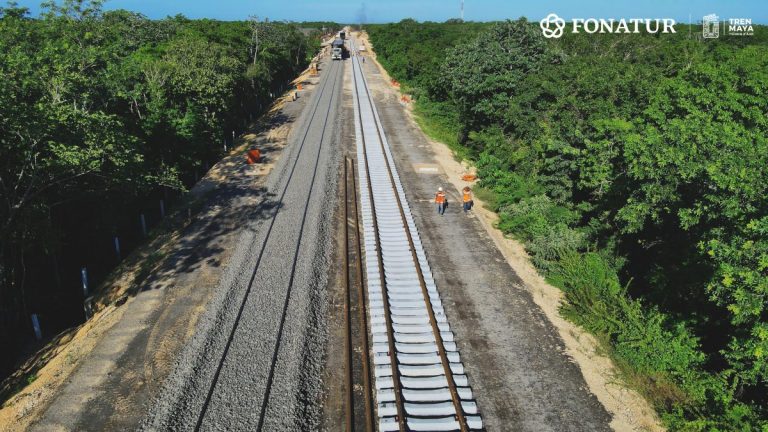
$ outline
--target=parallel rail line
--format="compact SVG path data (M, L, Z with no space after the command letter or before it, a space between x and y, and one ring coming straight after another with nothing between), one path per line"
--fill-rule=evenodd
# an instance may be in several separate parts
M329 76L323 82L315 96L315 102L306 129L302 138L287 180L282 190L277 203L273 208L268 229L263 241L246 290L241 302L232 328L215 372L204 402L200 410L194 431L199 431L202 427L214 394L220 376L239 325L245 307L253 288L254 282L271 235L278 214L283 204L283 200L296 172L296 167L300 158L310 130L313 124L325 92L329 85L329 81L332 81L330 97L322 118L322 131L326 129L335 98L332 93L336 91L338 76L342 73L343 68L332 63L329 69ZM325 134L323 132L315 159L312 177L304 206L300 231L294 253L290 276L277 335L273 351L272 360L262 403L257 430L262 430L269 401L276 363L290 298L297 264L301 239L301 233L304 229L312 192L314 188L320 155L323 149L323 142Z
M360 231L360 217L354 159L346 158L344 166L344 223L345 241L344 245L345 293L344 319L345 325L345 358L346 380L345 414L346 430L351 431L363 430L367 432L374 432L375 428L372 395L373 391L370 380L370 364L368 331L365 288L363 280L362 257L362 237ZM357 292L358 325L360 344L360 357L359 362L355 362L353 353L354 349L353 318L351 314L353 289L353 284ZM356 398L353 373L353 364L359 364L361 371L361 395ZM356 399L362 399L362 419L355 416L359 410L355 410ZM350 273L355 273L355 280L350 282ZM354 268L348 263L351 257L354 262Z
M365 250L366 280L371 317L379 431L458 431L483 430L483 424L466 375L414 222L383 129L358 57L352 56L355 120Z

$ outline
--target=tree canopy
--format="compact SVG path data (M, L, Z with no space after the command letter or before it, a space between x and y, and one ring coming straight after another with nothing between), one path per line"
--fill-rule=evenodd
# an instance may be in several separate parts
M521 18L455 34L455 24L405 22L367 27L380 58L392 75L417 96L415 109L421 124L478 165L482 189L479 194L489 199L500 217L499 227L524 242L538 268L567 294L563 314L599 335L633 384L655 404L673 430L764 430L768 425L768 210L768 29L757 25L754 36L704 40L679 28L677 34L656 35L568 34L557 40L545 40L537 26ZM405 69L398 66L411 47L391 37L405 33L420 34L427 31L447 36L417 41L430 58Z
M171 17L157 21L126 10L102 11L102 0L47 1L39 18L30 18L27 10L12 2L0 10L0 255L0 341L10 354L1 358L0 375L5 374L21 344L32 336L29 314L37 312L47 334L82 320L82 293L77 280L80 266L88 264L95 283L114 265L111 237L118 234L124 239L124 250L139 230L124 227L136 225L139 211L164 191L184 191L208 165L221 157L225 142L268 107L272 100L307 64L321 44L317 32L306 37L296 24L255 19L250 22L224 22Z

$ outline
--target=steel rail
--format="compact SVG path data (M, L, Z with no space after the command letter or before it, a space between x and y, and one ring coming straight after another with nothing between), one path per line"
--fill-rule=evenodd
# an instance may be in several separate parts
M373 389L371 385L370 366L370 346L368 338L368 322L367 317L365 291L363 279L362 258L362 242L360 232L360 216L358 204L356 173L354 162L351 159L351 176L353 188L354 218L355 222L354 227L356 251L357 258L356 263L356 268L358 292L358 306L360 325L360 333L362 341L361 358L362 356L362 369L364 400L365 417L366 421L365 425L366 432L373 432L374 428L372 395Z
M278 214L289 186L293 179L298 162L307 139L311 123L314 119L328 84L330 76L323 81L316 97L311 116L307 120L306 129L284 187L270 218L270 223L263 241L246 290L241 301L236 317L218 364L196 422L194 430L199 431L202 427L222 370L236 333L248 299L251 293L267 244L269 240ZM335 90L339 67L336 71L333 87ZM325 122L330 112L330 101L329 108L326 114ZM294 271L297 254L294 258ZM263 406L262 408L262 420L263 422ZM315 172L318 167L315 163Z
M366 432L373 432L375 428L373 417L372 389L371 385L369 363L370 361L366 304L362 264L362 248L359 219L360 215L357 200L357 188L355 168L355 161L347 156L345 160L344 175L344 221L345 243L344 247L345 291L345 356L347 376L347 390L346 401L347 411L345 415L348 432L362 427ZM358 325L359 329L361 380L362 380L363 418L361 423L354 413L353 361L353 335L351 311L351 284L349 274L352 270L356 273L354 284L357 290ZM349 258L354 254L354 271L349 264ZM348 248L351 243L354 249Z
M268 376L257 427L257 431L262 431L266 416L266 412L271 394L278 354L280 348L289 304L295 278L298 257L313 190L315 185L318 167L323 148L325 132L327 127L333 105L337 81L340 73L339 71L343 71L343 67L338 67L333 78L333 83L327 109L324 118L317 152L315 158L315 162L309 189L305 203L298 236L294 253L294 257L289 280L282 311L281 318L271 360L271 364Z
M461 432L466 432L468 429L461 402L450 367L450 363L445 350L443 342L427 287L424 279L424 275L416 251L413 239L403 206L401 197L399 193L395 193L396 200L401 219L406 235L422 293L424 301L426 304L430 323L437 345L438 352L456 413L459 423ZM374 121L382 152L385 156L386 170L389 176L390 183L393 189L397 191L397 185L395 181L389 160L386 156L386 150L384 146L384 140L382 136L381 126L374 117ZM372 111L375 110L367 83L363 76L363 85ZM356 66L360 67L359 62Z
M385 324L387 329L389 353L391 358L391 365L398 425L401 432L407 432L407 427L405 421L404 407L402 401L401 386L399 378L399 373L397 369L397 352L394 339L394 331L391 317L387 292L383 259L381 251L381 241L375 207L376 206L372 206L374 236L377 250L377 262L381 287L382 285L382 299L385 306ZM366 144L364 135L361 130L360 136L363 147L363 152L366 180L369 197L373 200L373 194L369 163L367 153L365 150ZM363 121L360 108L358 111L358 116L361 128L362 128ZM356 89L357 87L357 78L354 72L354 61L353 64L353 80ZM355 98L359 107L360 103L359 98Z
M344 249L343 267L344 271L344 315L345 337L344 343L345 361L345 379L346 383L345 406L346 406L345 415L346 431L351 432L355 430L353 396L354 391L353 384L352 355L352 333L350 311L351 305L349 257L350 253L349 246L349 218L348 211L349 203L348 199L349 177L348 171L349 159L345 158L343 171L344 183L343 193Z

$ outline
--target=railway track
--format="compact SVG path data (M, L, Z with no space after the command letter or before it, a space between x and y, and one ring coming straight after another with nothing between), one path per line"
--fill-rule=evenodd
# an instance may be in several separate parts
M359 183L361 216L364 236L365 270L371 332L379 431L458 431L483 430L483 423L469 383L416 227L382 126L358 57L353 55L351 59ZM353 53L356 46L351 42Z
M273 229L283 206L286 194L295 179L302 176L311 176L302 204L304 209L295 221L298 226L298 234L292 247L292 259L289 264L282 267L283 271L288 272L287 287L263 286L257 288L277 290L284 292L279 318L272 329L277 334L270 343L272 347L267 355L271 357L265 381L260 387L260 393L250 395L261 403L247 403L248 410L255 406L261 406L257 413L247 412L241 421L236 418L229 420L240 429L249 429L255 425L255 430L266 430L267 413L271 402L276 370L292 293L294 287L300 248L311 200L316 183L321 152L329 150L324 145L329 119L337 97L337 84L339 76L343 73L343 66L332 63L329 68L329 76L322 83L315 98L312 113L299 144L299 149L277 200L272 207L266 235L260 245L251 245L260 249L254 267L226 343L220 357L195 423L194 430L206 430L216 426L219 420L208 418L212 406L232 401L231 397L216 398L219 392L224 393L228 390L219 386L220 377L228 362L248 362L248 358L231 358L230 351L237 334L240 329L241 319L254 290L257 273L261 271L263 258L273 236ZM296 169L300 158L307 157L303 152L309 133L314 128L321 129L319 146L311 156L313 169L309 172ZM326 92L331 92L327 98Z
M371 432L375 431L370 368L370 342L368 336L368 320L366 306L366 294L363 280L362 257L362 234L360 230L360 217L354 159L346 158L344 165L344 183L343 187L344 205L343 214L345 238L344 249L344 284L345 288L344 309L345 339L345 398L344 405L346 430ZM353 313L358 312L356 321ZM355 355L355 351L359 351L359 355ZM360 350L354 350L357 345ZM354 343L358 340L359 344Z

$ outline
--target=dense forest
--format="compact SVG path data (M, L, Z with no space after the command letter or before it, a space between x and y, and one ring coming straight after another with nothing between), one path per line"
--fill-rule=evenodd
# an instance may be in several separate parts
M69 0L44 3L40 17L30 17L29 11L12 3L0 9L0 236L0 343L3 353L0 362L0 378L6 375L25 346L34 338L31 314L37 315L45 338L84 320L84 294L81 284L81 268L86 268L91 290L134 247L143 241L142 223L150 228L158 223L168 205L191 185L225 152L225 147L285 89L319 49L321 33L294 24L255 19L241 22L190 20L180 15L157 21L129 11L102 11L101 1Z
M457 154L476 163L481 180L479 193L500 216L499 228L523 242L540 271L566 294L562 314L598 336L628 382L652 402L672 431L768 430L768 139L768 28L756 26L754 36L701 40L699 27L679 26L675 35L611 35L567 34L559 40L544 40L537 24L521 20L496 23L419 23L412 20L366 27L379 60L415 99L418 120L427 133L451 146Z

